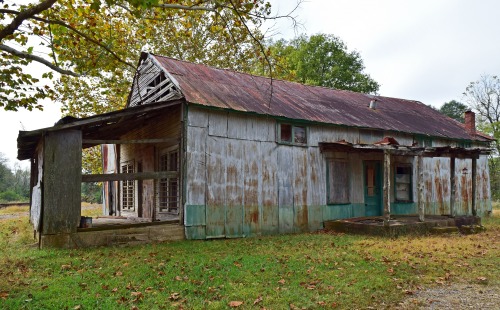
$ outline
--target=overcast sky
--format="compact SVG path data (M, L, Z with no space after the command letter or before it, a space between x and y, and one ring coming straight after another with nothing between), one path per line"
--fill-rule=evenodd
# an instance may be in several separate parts
M367 73L381 85L379 95L416 100L439 107L445 102L452 100L462 100L462 94L469 83L478 79L483 74L500 74L500 3L496 0L361 0L310 0L302 3L300 7L294 14L303 26L296 30L300 33L314 34L319 33L334 34L344 41L350 50L357 50L364 61ZM16 155L16 138L19 130L32 130L53 125L60 117L59 107L48 102L44 112L6 112L0 108L0 149L14 164ZM295 34L289 22L280 22L274 26L275 39L283 38L291 39ZM271 0L275 12L286 13L293 7L293 0Z

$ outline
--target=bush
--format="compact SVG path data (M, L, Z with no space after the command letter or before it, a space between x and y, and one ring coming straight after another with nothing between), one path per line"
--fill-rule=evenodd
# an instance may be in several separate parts
M23 200L23 197L22 197L14 191L12 190L7 190L7 191L0 193L0 201L4 201L8 202L15 201L19 201Z

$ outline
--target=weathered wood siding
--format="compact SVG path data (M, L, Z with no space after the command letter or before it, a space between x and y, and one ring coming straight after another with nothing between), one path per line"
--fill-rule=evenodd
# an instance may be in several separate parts
M365 216L363 162L368 161L383 161L383 153L320 153L317 143L344 140L354 143L370 144L382 140L385 135L392 135L401 145L413 145L419 138L406 134L398 134L344 127L309 125L308 147L276 144L276 120L269 117L261 117L234 112L209 109L191 105L188 110L186 168L186 211L185 224L187 238L197 239L297 232L320 229L324 220ZM427 214L449 214L450 185L449 174L450 160L446 158L424 158L425 203ZM326 158L336 158L349 161L350 204L327 205ZM456 170L457 182L457 214L466 214L470 208L471 164L470 160L457 160ZM416 158L395 156L391 161L391 182L394 182L394 166L400 163L411 164L413 168L412 185L413 202L395 203L395 192L391 190L391 213L396 214L417 214ZM478 160L477 202L479 213L487 211L490 194L486 159L482 158ZM470 174L462 176L462 170L467 165ZM456 147L458 142L451 142Z
M42 228L41 230L42 234L48 234L71 233L75 232L79 224L81 212L81 186L82 140L81 131L75 130L62 131L47 133L44 137L43 154L44 152L43 173L43 195Z
M167 143L150 144L148 143L122 144L120 147L120 168L122 163L131 162L134 168L134 172L138 172L138 165L142 164L142 172L149 172L156 171L158 167L157 159L160 151L171 147L180 145L181 133L181 106L173 106L168 112L150 120L141 127L133 128L125 135L119 139L126 140L176 138L177 140ZM152 218L157 199L156 182L153 180L145 180L141 181L135 181L134 188L135 196L134 204L138 213L140 205L140 215L145 218ZM142 199L137 195L140 185L142 188Z

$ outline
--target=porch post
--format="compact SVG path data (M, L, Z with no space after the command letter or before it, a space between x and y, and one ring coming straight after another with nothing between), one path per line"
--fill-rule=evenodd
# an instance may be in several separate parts
M383 195L384 217L384 226L389 226L390 216L390 209L391 187L391 155L389 150L384 150L384 164Z
M420 223L425 221L425 215L424 217L425 212L424 193L424 185L423 164L423 159L422 155L418 155L417 160L417 171L418 177L417 190L418 200L417 198L418 204L418 215Z
M471 203L472 210L472 214L473 216L477 216L476 201L476 194L477 170L477 160L474 156L474 158L472 158L472 205Z
M455 201L456 191L455 172L455 157L453 156L451 157L450 158L450 186L451 190L450 195L450 215L455 218Z

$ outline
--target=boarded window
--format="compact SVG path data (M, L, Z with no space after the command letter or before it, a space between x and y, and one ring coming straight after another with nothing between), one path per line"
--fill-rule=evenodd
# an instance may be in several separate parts
M348 162L344 160L329 160L328 163L328 204L345 204L350 203L350 188L349 167Z
M178 214L179 196L179 180L178 176L173 178L168 178L160 179L159 186L159 203L160 211L164 211ZM173 171L178 172L179 164L179 154L178 150L174 150L164 154L160 156L160 171Z
M135 210L134 205L134 181L132 180L124 180L126 181L122 181L122 209L125 210L129 210L133 211ZM124 173L133 173L134 171L133 163L131 162L121 163L121 172Z
M278 142L289 144L300 145L307 145L307 128L303 126L296 126L289 124L283 124L283 123L278 126L279 130L278 131Z
M412 201L412 169L411 165L396 164L395 171L395 201L408 202Z

